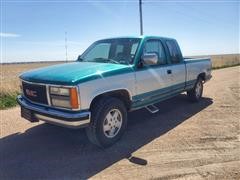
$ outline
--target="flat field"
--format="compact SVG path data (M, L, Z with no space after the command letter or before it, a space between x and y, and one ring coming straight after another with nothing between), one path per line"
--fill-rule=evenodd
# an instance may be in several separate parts
M29 70L38 68L55 64L57 64L57 62L48 62L46 63L28 63L10 64L2 64L0 65L1 71L1 81L0 94L14 94L18 92L19 92L19 81L18 76L22 73Z
M240 54L227 54L223 55L213 55L207 56L209 55L203 56L197 56L200 57L210 57L212 61L213 68L216 69L220 68L233 66L238 65L240 64Z

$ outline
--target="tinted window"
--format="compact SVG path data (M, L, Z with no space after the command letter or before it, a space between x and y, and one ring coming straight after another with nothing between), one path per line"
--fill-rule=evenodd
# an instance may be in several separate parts
M181 55L180 55L177 47L175 42L173 41L166 41L167 46L170 54L170 58L172 63L179 63L181 60Z
M157 64L166 64L166 58L165 54L164 49L160 41L156 40L149 40L151 41L147 41L146 45L145 43L144 53L156 53L158 55L158 59L159 63Z
M154 53L158 54L159 49L158 46L158 41L148 41L145 46L145 53Z
M115 54L117 55L119 53L123 53L123 50L124 46L122 45L118 45L116 46L116 50Z
M164 49L161 42L159 42L159 63L162 64L166 64L166 57Z

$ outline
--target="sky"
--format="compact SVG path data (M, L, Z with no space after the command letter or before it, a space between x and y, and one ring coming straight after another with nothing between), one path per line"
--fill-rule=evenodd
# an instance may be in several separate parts
M88 0L40 0L1 0L0 6L1 26L0 32L1 44L1 62L53 61L66 59L65 38L67 36L67 60L75 60L90 44L97 40L105 38L123 36L139 36L140 32L139 23L139 11L138 0ZM225 0L227 1L215 0L192 1L184 0L143 0L143 27L144 35L150 35L171 37L177 39L184 56L240 53L239 45L240 39L239 35L240 27L240 0Z

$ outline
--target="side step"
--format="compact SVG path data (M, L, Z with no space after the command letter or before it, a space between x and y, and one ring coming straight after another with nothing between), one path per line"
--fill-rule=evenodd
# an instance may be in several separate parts
M152 104L152 105L147 106L145 107L149 112L153 114L154 113L158 112L159 110L159 108Z

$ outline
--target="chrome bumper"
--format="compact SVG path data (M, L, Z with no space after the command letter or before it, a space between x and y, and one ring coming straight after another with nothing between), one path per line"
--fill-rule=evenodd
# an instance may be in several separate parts
M80 128L88 126L90 122L90 117L91 113L89 111L85 111L75 112L59 110L34 104L30 102L25 99L20 95L17 97L17 101L21 107L22 108L29 111L33 117L32 119L28 119L29 121L34 122L41 120L49 123L69 128Z

